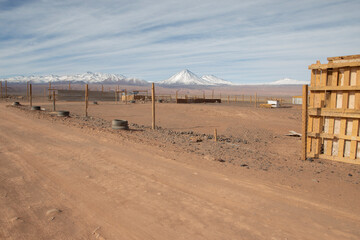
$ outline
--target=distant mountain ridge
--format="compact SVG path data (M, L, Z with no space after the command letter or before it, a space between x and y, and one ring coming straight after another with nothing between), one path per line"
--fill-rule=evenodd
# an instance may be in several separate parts
M125 77L124 75L119 74L99 73L87 72L82 74L66 75L59 75L29 76L19 76L0 79L2 81L6 80L10 83L32 82L33 83L49 83L47 82L62 83L72 82L75 83L93 83L114 84L144 86L151 84L143 79ZM213 75L205 75L201 77L198 76L189 70L186 69L163 81L155 82L157 84L164 87L185 87L194 88L203 87L230 86L253 85L300 85L309 84L309 81L302 81L289 78L286 78L271 82L265 83L258 83L236 84L217 77Z
M219 78L213 75L207 75L200 77L199 77L188 69L185 69L178 73L165 80L157 82L157 83L161 85L172 86L219 86L228 85L232 85L234 84L230 82Z
M123 75L119 74L97 73L87 72L82 74L68 75L56 75L34 76L18 76L10 78L2 79L11 82L27 82L29 81L33 83L41 83L54 82L61 83L65 82L84 83L94 83L115 84L138 85L146 85L150 84L147 81L135 78L128 78Z

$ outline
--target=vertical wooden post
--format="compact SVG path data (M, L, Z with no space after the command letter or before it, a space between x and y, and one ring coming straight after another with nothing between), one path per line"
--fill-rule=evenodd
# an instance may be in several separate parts
M302 94L302 154L301 158L302 160L306 160L307 156L307 134L308 116L308 85L303 85Z
M257 108L257 93L255 93L255 108Z
M125 88L125 104L127 104L127 90Z
M102 83L101 87L102 85L102 90L101 90L103 94L104 90L104 87Z
M88 84L86 84L85 87L85 116L88 117Z
M7 81L5 79L5 98L7 98Z
M29 84L29 90L30 100L29 98L30 102L30 107L32 107L32 84Z
M152 85L152 129L155 129L155 86L153 82Z
M227 102L229 105L230 101L230 96L228 95Z
M212 99L214 99L214 90L212 90Z
M215 127L214 132L214 141L217 141L217 129Z
M53 99L53 111L56 111L56 103L55 94L55 90L54 90L52 95Z
M51 87L51 82L49 82L49 87L48 94L50 100L51 98L51 89L50 91Z
M0 95L1 99L3 96L3 92L2 81L0 81Z

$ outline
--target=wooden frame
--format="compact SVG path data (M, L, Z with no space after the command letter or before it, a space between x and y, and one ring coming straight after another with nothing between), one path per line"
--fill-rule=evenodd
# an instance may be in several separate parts
M303 151L305 147L305 157L319 158L356 164L360 164L360 129L359 125L360 121L360 55L353 55L349 56L334 57L328 58L329 64L321 64L319 60L316 63L309 66L311 73L311 82L309 88L310 91L308 104L302 103L306 105L307 114L305 126L306 131L305 140L303 143ZM304 159L304 152L302 157Z

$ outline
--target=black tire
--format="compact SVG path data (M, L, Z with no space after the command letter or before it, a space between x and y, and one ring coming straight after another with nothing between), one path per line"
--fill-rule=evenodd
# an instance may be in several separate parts
M65 117L69 116L70 112L68 111L58 111L57 114L57 116L61 117Z
M41 110L41 106L32 106L31 109L32 110L40 111Z
M21 104L18 102L13 102L12 105L15 106L19 106Z
M115 119L113 120L112 121L112 126L126 126L128 125L128 121L124 120Z

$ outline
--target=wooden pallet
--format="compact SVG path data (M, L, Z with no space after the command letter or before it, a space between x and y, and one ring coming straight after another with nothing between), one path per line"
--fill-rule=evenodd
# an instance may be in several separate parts
M305 157L321 158L351 163L360 164L360 129L359 125L360 119L360 55L345 56L328 58L329 64L321 64L320 61L309 66L311 73L311 78L309 99L307 111L308 115L305 127L307 135L304 148L306 153Z

